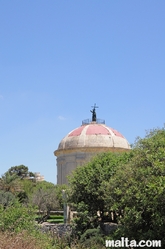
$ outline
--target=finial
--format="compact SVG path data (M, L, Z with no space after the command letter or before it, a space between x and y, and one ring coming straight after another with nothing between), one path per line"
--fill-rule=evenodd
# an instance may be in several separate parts
M92 113L92 122L96 122L97 118L96 117L96 110L95 109L98 108L95 103L94 106L91 106L93 109L89 111L93 112Z

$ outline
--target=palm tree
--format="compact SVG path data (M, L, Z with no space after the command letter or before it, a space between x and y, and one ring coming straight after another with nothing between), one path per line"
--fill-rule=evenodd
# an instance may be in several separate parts
M6 172L0 179L0 190L3 190L7 192L15 193L20 191L21 190L21 186L18 176L15 174L12 175L8 172Z

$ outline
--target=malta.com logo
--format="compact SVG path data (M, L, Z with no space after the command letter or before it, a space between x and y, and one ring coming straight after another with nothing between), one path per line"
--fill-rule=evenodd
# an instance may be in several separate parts
M127 238L121 237L121 239L119 240L107 240L105 241L105 245L107 248L120 247L137 248L135 247L140 248L147 247L161 247L161 240L142 240L138 242L135 240L130 240Z

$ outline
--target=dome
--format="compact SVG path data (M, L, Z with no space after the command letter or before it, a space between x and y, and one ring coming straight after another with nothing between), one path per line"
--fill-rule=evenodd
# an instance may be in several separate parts
M95 122L91 122L90 124L84 125L81 126L73 130L66 136L62 139L58 147L58 151L65 150L69 150L81 148L111 148L126 149L130 149L130 146L128 142L123 135L116 130L107 126L104 124L99 124Z
M92 115L92 120L90 119L83 120L82 125L68 133L60 142L58 148L54 153L57 158L57 184L68 184L68 176L72 174L72 173L78 166L82 166L87 163L95 156L99 153L108 152L122 152L130 150L130 145L126 139L121 133L116 130L105 125L105 120L97 119L96 114L96 108L98 108L95 103L92 110L91 109Z

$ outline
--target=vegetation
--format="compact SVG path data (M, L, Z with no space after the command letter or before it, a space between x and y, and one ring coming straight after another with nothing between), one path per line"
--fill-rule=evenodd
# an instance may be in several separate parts
M28 234L25 232L21 232L18 234L12 234L8 232L0 232L0 248L6 249L10 248L15 249L21 248L19 249L43 249L43 240L36 239L32 236Z
M0 205L5 208L14 202L16 198L15 197L11 192L6 192L2 190L0 192Z
M35 217L35 209L29 205L25 206L21 204L17 201L15 201L15 202L5 208L1 205L0 208L0 248L6 249L9 248L18 248L23 249L21 248L34 249L46 249L57 248L56 246L58 241L54 238L48 234L44 234L40 231L38 226L36 225L34 217ZM62 247L65 248L67 247Z
M52 233L46 233L41 232L38 226L34 220L36 210L32 207L30 205L26 206L23 205L17 201L16 201L9 205L5 208L0 204L0 248L7 249L7 248L18 249L16 248L24 249L22 248L31 249L60 249L70 249L68 248L76 249L80 249L99 248L95 246L91 247L85 247L77 241L71 241L68 237L64 237L60 238L60 237Z
M161 129L154 129L149 132L144 139L138 138L133 148L133 158L124 166L125 170L120 166L111 182L104 183L103 188L107 189L105 200L105 202L119 213L121 214L118 218L118 223L121 225L117 232L117 236L126 236L137 241L150 239L151 240L157 239L162 241L162 247L165 247L165 239L164 235L165 227L165 158L165 128ZM109 192L113 193L112 198L107 193Z
M58 202L54 186L53 188L47 189L48 190L40 189L39 189L33 194L32 199L32 203L36 205L39 211L39 215L41 216L40 222L47 221L47 220L50 215L50 211L53 210L58 210L59 208Z
M23 179L33 177L35 176L35 174L29 171L28 167L23 165L18 165L20 166L14 166L9 169L8 172L10 175L16 175L21 179Z
M116 222L116 218L115 211L112 216L112 209L111 211L105 201L106 189L101 187L104 182L109 182L114 175L115 175L119 165L124 164L128 162L132 156L132 153L103 153L105 154L100 154L96 157L90 162L83 167L79 167L74 171L73 176L70 180L70 184L71 188L69 196L69 202L73 203L74 206L78 213L78 217L75 220L76 224L75 229L76 234L77 232L78 238L82 234L88 229L97 228L100 223L107 221Z
M65 186L56 186L45 181L39 182L28 180L13 169L6 172L0 180L0 248L25 248L30 249L34 248L38 249L42 248L81 249L85 248L98 249L105 248L105 239L119 239L126 236L129 240L161 240L163 249L165 246L165 236L164 238L165 225L165 128L150 130L143 139L137 138L130 152L124 153L105 153L97 156L93 160L82 167L77 168L70 179L69 189ZM51 209L61 209L63 205L62 189L65 189L68 196L68 201L73 208L77 211L77 217L73 220L72 225L73 231L71 235L60 238L53 234L42 234L38 225L35 221L37 209L40 214L40 222L49 217L49 221L56 220L60 220L54 215L50 215ZM105 235L104 224L106 222L116 223L117 230L112 230L108 237ZM20 167L25 170L22 166Z
M14 166L9 169L6 173L4 173L0 179L0 204L7 205L11 200L16 198L20 203L28 205L29 204L34 205L38 210L40 214L40 218L42 221L44 216L49 216L51 210L57 210L61 209L62 203L62 192L58 193L60 188L52 183L44 181L40 182L36 182L34 176L35 174L29 171L28 167L22 165L19 166Z
M64 216L58 215L50 215L47 220L47 222L52 223L64 223Z
M6 172L0 179L0 190L2 190L6 192L10 192L14 194L16 194L19 190L20 192L20 187L21 185L19 181L18 176L14 174L12 175L11 176L9 172Z
M122 237L126 237L137 240L161 240L163 248L165 245L165 240L164 236L165 226L165 154L165 128L150 130L144 139L138 138L133 146L132 150L126 154L114 154L110 153L97 156L94 160L84 166L76 169L70 181L71 187L69 201L74 204L78 212L78 216L74 221L75 231L78 231L78 235L80 239L91 229L101 228L103 223L109 221L118 223L118 229L109 236L114 239L119 239Z

